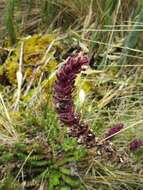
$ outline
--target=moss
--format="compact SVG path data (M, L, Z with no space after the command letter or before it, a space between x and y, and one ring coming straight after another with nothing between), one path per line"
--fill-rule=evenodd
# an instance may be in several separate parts
M16 81L16 73L18 69L18 62L19 56L18 47L17 49L13 51L11 56L7 59L4 65L4 72L7 74L5 74L10 84L14 84L18 83Z
M0 69L0 75L3 75L5 72L5 75L11 85L15 85L17 84L16 73L18 70L19 65L20 49L20 45L22 41L24 42L23 61L23 76L25 79L26 83L30 83L28 82L32 80L30 79L34 79L32 85L36 85L39 81L41 74L45 74L43 76L47 77L47 75L53 71L54 71L57 66L57 62L54 57L54 54L56 50L56 48L60 48L60 46L59 42L55 42L51 48L50 49L48 53L46 52L49 45L53 42L56 37L56 36L51 34L47 34L42 36L40 35L34 35L34 36L21 39L14 50L12 51L10 56L8 57L3 65Z
M0 65L0 76L2 76L4 72L3 67L4 66Z

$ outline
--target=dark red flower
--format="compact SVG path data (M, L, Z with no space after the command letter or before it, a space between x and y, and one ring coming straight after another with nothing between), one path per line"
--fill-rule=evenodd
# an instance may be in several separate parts
M89 125L87 125L80 121L80 117L75 114L74 105L72 98L72 93L75 89L74 84L77 74L84 70L83 66L88 65L89 63L89 58L85 55L82 53L80 53L74 56L70 56L66 61L65 64L61 66L57 72L57 79L54 86L54 98L55 108L57 112L59 115L60 121L69 126L69 132L70 136L77 137L80 142L88 147L94 146L95 142L95 136L88 126Z
M132 141L129 145L129 149L132 151L136 151L143 145L143 141L139 139L136 139Z
M108 140L111 140L114 134L115 134L120 131L121 129L123 129L124 125L123 123L118 123L114 125L115 126L109 129L109 131L107 132L107 134L104 136L109 139ZM109 138L108 138L109 137Z

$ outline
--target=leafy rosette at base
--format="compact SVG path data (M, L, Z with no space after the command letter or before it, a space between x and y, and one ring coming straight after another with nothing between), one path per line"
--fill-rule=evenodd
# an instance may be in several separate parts
M72 56L68 57L64 64L61 66L57 72L57 80L55 81L54 90L54 98L55 108L56 110L59 115L60 121L67 125L69 128L69 135L77 138L79 143L86 145L86 147L91 147L95 145L95 136L91 130L88 126L88 125L80 121L80 117L76 114L75 115L74 103L72 98L72 94L75 88L74 84L77 74L81 72L81 71L85 69L85 66L89 65L89 59L87 56L80 52L79 54Z

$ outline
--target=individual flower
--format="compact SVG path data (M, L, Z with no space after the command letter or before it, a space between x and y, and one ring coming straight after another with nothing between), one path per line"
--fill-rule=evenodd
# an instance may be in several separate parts
M116 132L117 134L122 128L123 130L124 124L122 123L118 123L113 126L115 127L110 128L107 133L106 132L105 138L107 138L107 140L111 140L112 139L115 134L116 136Z
M133 140L133 141L129 143L129 147L130 151L137 151L143 144L143 140L137 139Z

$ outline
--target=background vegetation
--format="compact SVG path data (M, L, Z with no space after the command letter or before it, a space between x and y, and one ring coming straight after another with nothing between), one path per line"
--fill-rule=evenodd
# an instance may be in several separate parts
M142 117L143 113L143 63L143 0L53 0L9 0L5 1L1 0L0 5L0 109L0 190L17 190L21 189L26 190L96 190L139 190L143 189L143 153L142 147L138 150L131 152L129 148L129 143L134 139L139 139L143 140L143 121ZM79 47L92 58L91 68L89 68L82 74L77 77L74 98L76 109L90 126L94 131L99 140L104 140L106 134L109 128L118 123L124 123L124 128L114 138L103 145L87 150L77 143L76 139L68 137L66 127L62 126L55 112L52 97L53 90L52 89L56 71L60 63L64 61L71 47Z

